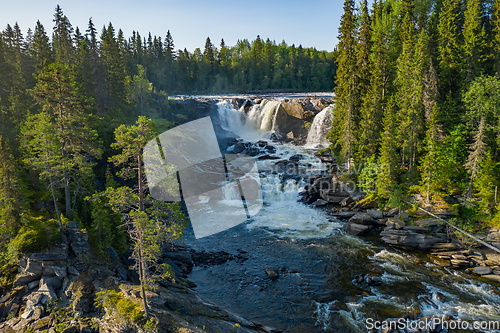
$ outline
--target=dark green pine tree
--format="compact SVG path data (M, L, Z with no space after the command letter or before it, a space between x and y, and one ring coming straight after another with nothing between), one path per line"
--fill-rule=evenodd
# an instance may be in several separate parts
M372 34L371 19L369 13L367 0L364 0L361 5L360 24L359 32L357 40L356 53L357 65L356 63L358 92L360 98L363 102L360 112L361 123L359 129L360 133L357 142L357 153L356 159L363 162L367 156L371 155L370 150L368 141L371 133L370 124L372 110L369 102L373 96L369 94L370 88L371 70L372 68L370 54L372 47Z
M0 135L0 243L4 243L8 239L15 236L21 225L21 216L26 207L24 198L19 180L18 168L14 159L4 139Z
M459 122L460 118L460 111L458 107L460 96L462 61L462 44L463 8L461 0L443 0L439 16L438 33L438 53L440 85L441 108L441 119L445 128L451 128Z
M404 25L410 30L401 33L403 44L402 52L397 61L397 75L395 83L397 90L397 98L399 109L399 121L398 140L401 145L401 157L402 165L407 167L410 172L415 171L417 154L423 130L423 91L424 87L423 82L424 73L428 66L426 62L428 59L427 51L428 37L426 31L422 29L417 38L414 36L415 30L413 26L409 23L410 17L407 12Z
M424 147L422 157L420 161L420 165L421 179L420 184L421 190L425 195L428 204L432 198L432 194L438 192L445 183L441 181L443 177L440 167L441 163L439 157L440 149L443 139L442 129L438 121L438 117L439 109L437 104L438 96L438 76L431 59L429 68L424 78L424 92L423 103L425 114L426 135L424 141Z
M94 90L92 94L94 97L99 116L102 117L104 116L104 106L105 93L104 88L105 86L103 68L101 60L99 56L99 47L97 34L97 30L91 18L89 18L88 26L86 32L86 37L88 41L88 48L90 56L92 62L91 71L91 75L93 79L92 83Z
M166 85L166 89L168 93L174 91L176 87L176 69L175 65L176 55L174 41L169 29L164 42L165 65Z
M345 0L344 5L344 12L341 19L341 24L339 30L339 43L337 49L337 64L335 96L336 109L333 122L337 126L333 126L329 134L329 138L334 146L340 154L342 158L347 164L349 169L351 164L351 158L353 158L356 141L356 133L359 114L359 101L357 89L356 38L357 34L356 27L356 19L354 13L355 4L353 0Z
M103 113L104 117L112 116L113 120L124 121L123 116L126 115L125 109L127 104L127 93L126 84L127 74L126 63L124 57L124 53L116 36L115 31L111 23L106 27L104 27L101 36L101 48L100 46L102 64L104 71L104 84ZM137 114L135 111L131 114ZM142 50L139 52L142 54ZM140 44L140 35L139 42Z
M463 66L464 64L463 75L464 79L463 83L466 88L475 78L481 74L483 65L486 55L483 53L486 46L486 31L483 26L482 9L482 4L480 0L469 0L467 3L463 33L464 37L463 48Z
M383 120L383 131L381 135L380 145L381 143L379 162L380 166L380 170L377 175L377 194L382 198L389 199L393 186L397 182L398 170L398 156L397 149L398 151L397 140L397 119L394 95L388 100L387 107Z
M49 38L43 26L40 21L37 21L32 40L29 50L28 49L29 54L34 61L33 65L34 69L37 74L41 72L45 66L53 61L53 56L50 44Z
M52 39L52 46L55 54L55 58L59 63L64 64L70 65L73 63L74 49L72 35L73 37L73 28L69 20L63 12L60 6L57 5L53 20L54 24Z
M72 218L72 199L76 199L76 193L82 193L81 183L90 177L93 164L88 156L99 157L101 152L97 145L97 135L91 126L92 122L88 114L89 103L79 87L72 68L55 62L47 67L37 78L37 83L32 93L35 100L42 108L42 112L36 116L26 125L25 134L27 145L32 153L28 160L31 166L39 169L41 173L46 173L52 187L56 180L61 180L65 195L65 209L67 218ZM52 138L46 140L42 142L42 138Z
M496 75L500 76L500 1L496 0L494 3L494 9L491 22L492 28L492 41L491 50L493 59L494 66L494 70Z

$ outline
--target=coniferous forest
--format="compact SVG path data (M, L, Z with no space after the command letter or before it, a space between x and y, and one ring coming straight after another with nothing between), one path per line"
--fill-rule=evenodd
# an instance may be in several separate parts
M359 174L359 180L371 197L378 199L380 205L406 205L412 198L425 205L458 207L459 199L467 204L460 206L461 215L474 225L475 221L499 221L497 194L500 178L500 1L478 0L417 0L389 0L375 1L370 9L366 0L358 6L353 0L345 0L339 36L335 97L334 123L342 125L332 127L329 136L333 149L340 158Z
M129 37L110 23L99 30L90 19L86 28L73 27L61 7L56 6L52 27L45 27L38 21L24 36L18 23L7 26L0 36L0 127L1 135L0 164L0 242L7 260L16 258L17 254L45 246L59 237L59 229L68 219L79 221L89 232L91 244L100 252L108 243L118 250L126 249L126 238L119 226L123 223L112 213L129 213L120 207L120 202L137 199L136 209L141 211L147 198L142 192L129 193L127 187L119 187L116 180L132 188L137 182L129 181L136 170L120 170L127 158L115 155L127 145L119 145L120 140L139 136L144 144L155 132L151 126L171 127L176 121L182 121L182 115L170 113L168 97L175 94L194 94L257 91L332 91L336 66L333 53L261 39L258 35L254 41L241 40L234 46L227 46L223 40L216 46L208 37L203 48L192 51L175 49L173 36L167 30L165 36L142 36L136 31ZM106 188L108 193L91 196ZM122 189L109 194L110 188Z
M129 37L111 24L97 28L90 17L87 27L74 27L59 5L55 9L52 27L44 27L39 21L31 28L8 24L0 34L0 284L1 295L0 320L22 316L25 327L38 310L38 320L45 309L53 311L46 325L77 319L74 303L68 317L60 316L46 299L65 294L70 282L66 275L86 279L89 285L71 291L72 302L86 292L88 312L93 304L125 311L124 318L154 332L154 302L148 303L146 289L159 285L196 298L187 277L194 266L215 265L238 259L236 266L244 268L247 250L237 249L238 254L198 251L178 242L188 224L186 203L155 200L146 187L143 148L162 132L201 115L200 107L221 112L223 103L241 126L258 109L264 127L248 122L259 136L259 142L246 142L232 137L228 152L241 153L272 162L278 172L262 171L259 175L276 187L280 201L286 194L286 212L269 202L261 207L267 220L258 226L267 233L254 239L250 232L240 238L269 256L243 273L260 271L250 281L266 281L262 288L235 295L251 296L272 295L273 281L290 277L295 264L315 279L341 281L334 293L345 304L355 281L373 281L370 271L352 277L360 268L375 267L365 248L354 256L349 256L363 246L331 240L344 232L331 223L335 212L357 223L359 213L369 218L361 231L387 230L412 234L418 241L428 236L435 242L427 247L401 247L406 249L433 250L435 244L459 248L449 228L438 221L440 238L428 235L427 229L414 227L422 206L450 219L445 222L469 232L488 232L500 241L500 0L373 0L345 0L336 48L331 52L260 39L239 41L233 46L207 38L204 46L192 51L175 49L174 38L167 28L164 36L142 35L135 30ZM217 104L204 96L185 99L179 95L278 92L333 92L333 101L315 98L263 100L261 95ZM106 290L90 280L99 273L101 280L110 276L133 282L128 296L117 288ZM314 316L329 318L330 312L342 312L329 295L308 318L315 330L319 325ZM304 323L303 297L314 292L298 288L296 299L281 298L301 317L294 323ZM236 332L240 324L217 310L217 314L193 307L202 319L216 319ZM289 325L279 297L293 291L285 281L287 289L271 302L268 317L281 317ZM43 298L36 288L46 288L46 270L59 285L48 291L43 306L26 310L29 304L36 306ZM285 186L291 184L316 197L299 204L300 196L289 198ZM323 191L322 179L329 183L355 184L353 191ZM402 288L411 288L416 301L427 285L406 278ZM323 151L316 145L288 148L305 144L314 127L321 133ZM320 253L301 247L315 237L323 240ZM287 131L272 133L276 121L291 122ZM160 302L177 315L184 315L184 306L169 308L170 299ZM285 175L285 166L312 174ZM283 260L299 253L298 260L285 268ZM314 169L304 155L321 162L322 169ZM238 273L211 274L203 275L218 280ZM366 296L373 284L365 284L356 299ZM498 263L490 269L496 282L500 281ZM306 286L315 285L323 292L323 282L307 280ZM259 286L256 282L240 283L236 289ZM38 266L30 266L26 254L34 255ZM316 259L324 260L326 272L314 273L321 265ZM19 302L14 313L4 310L14 302ZM143 301L141 307L129 299L130 294ZM280 234L267 234L278 222ZM332 256L325 255L323 244L330 245ZM276 254L276 269L266 266ZM379 305L376 315L390 315ZM404 299L403 292L386 300ZM239 184L238 205L244 199ZM38 293L35 304L28 290ZM63 262L59 273L53 261ZM288 249L279 251L272 247L278 244ZM365 213L374 208L377 218ZM94 270L93 264L109 267ZM460 239L460 246L473 246ZM338 247L348 247L348 251L338 252ZM253 223L245 204L248 222ZM318 118L325 122L313 127ZM309 185L301 187L308 175ZM425 265L418 259L412 265ZM268 326L255 326L256 332ZM464 261L470 268L474 261Z

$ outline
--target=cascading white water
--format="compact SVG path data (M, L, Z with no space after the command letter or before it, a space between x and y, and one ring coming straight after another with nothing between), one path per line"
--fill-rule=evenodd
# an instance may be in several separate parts
M333 110L332 106L328 106L316 115L312 124L309 130L308 135L306 142L306 147L326 147L330 144L326 137L331 127L332 122L333 118L332 111Z
M310 260L315 262L321 256L325 256L328 263L324 270L324 276L304 269L299 273L308 279L307 285L317 285L326 290L338 285L339 292L344 285L336 281L350 280L365 267L376 267L377 272L382 269L382 285L369 287L369 291L351 300L340 298L336 301L311 299L311 303L304 302L303 295L287 298L294 301L298 309L294 315L301 320L307 313L315 318L316 330L335 331L339 324L344 325L354 332L366 332L365 321L367 317L383 320L386 309L396 316L417 311L423 315L448 315L468 320L490 320L498 318L500 313L500 288L478 281L463 273L450 274L436 264L429 262L424 266L418 256L384 248L362 239L341 232L342 224L330 219L324 211L296 202L297 193L305 183L291 179L283 181L286 171L275 165L276 161L268 160L258 160L264 206L245 226L250 230L255 229L255 233L249 233L238 238L238 246L251 248L256 235L263 230L284 239L278 243L286 243L289 248L303 246L305 255L310 255ZM222 127L238 135L247 141L263 140L262 133L274 129L279 102L263 100L261 104L253 106L248 113L236 109L228 102L219 102L219 113ZM321 111L313 121L306 144L312 147L327 143L326 136L332 120L331 107ZM222 297L221 301L231 303L232 299L224 297L229 289L220 292L220 277L228 275L214 266L210 268L210 274L203 275L198 288L203 288L214 297ZM281 143L269 143L276 148L275 156L288 161L292 155L301 154L305 156L300 161L304 166L320 162L304 148ZM239 193L235 184L226 184L223 189L223 199L220 206L242 205ZM256 293L254 283L247 285L238 282L236 286L238 295L244 294L253 305L262 300L262 294ZM263 307L271 315L282 313L281 304L273 299L270 307ZM267 266L274 259L262 255L258 265ZM242 266L246 276L258 264L254 263ZM285 258L288 265L297 264L291 258ZM200 196L200 202L209 201L209 197ZM285 251L277 255L279 265ZM215 277L210 285L206 282L211 276ZM290 279L298 277L291 274L284 278ZM266 249L275 250L266 243ZM288 296L292 293L290 288L286 290ZM261 154L271 154L262 149ZM443 293L446 300L438 296ZM280 304L274 309L273 304Z
M263 115L263 117L260 126L261 131L267 132L272 131L274 131L275 128L276 116L278 109L280 106L281 102L277 101L266 101L266 103L261 107Z
M223 101L218 104L218 110L219 116L223 129L234 133L246 140L252 141L263 138L262 134L274 131L276 127L276 115L281 102L275 101L264 100L259 104L253 105L247 114L242 110L236 110L229 101Z

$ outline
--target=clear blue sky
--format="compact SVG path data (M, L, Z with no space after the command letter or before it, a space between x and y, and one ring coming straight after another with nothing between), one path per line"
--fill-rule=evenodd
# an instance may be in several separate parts
M4 0L0 14L0 26L3 31L8 23L12 25L17 21L25 35L28 27L33 29L38 18L50 34L53 26L52 18L56 4L60 5L74 27L79 26L81 31L86 30L89 17L93 18L94 23L99 30L111 21L117 31L120 27L128 39L133 30L139 31L144 38L150 32L154 35L165 37L167 30L171 31L176 49L185 48L192 52L197 46L203 49L206 37L210 37L217 47L223 37L227 45L234 45L239 38L253 40L258 34L264 39L269 38L279 43L284 40L289 44L302 45L306 47L315 47L320 50L332 51L337 42L338 29L343 6L343 0L311 0L307 1L289 0L256 0L252 1L224 0L155 0L144 2L125 0L99 1L95 0L79 1L49 1L45 0L29 1Z

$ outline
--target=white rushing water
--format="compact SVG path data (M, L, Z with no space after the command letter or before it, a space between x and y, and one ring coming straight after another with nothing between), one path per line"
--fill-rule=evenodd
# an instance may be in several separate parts
M248 225L249 228L259 227L282 236L294 238L320 238L328 236L340 229L340 224L331 222L329 218L324 212L297 202L298 193L306 184L293 179L283 180L283 175L275 173L261 173L262 194L264 205L257 215L253 217ZM272 101L264 100L259 104L254 105L247 114L242 110L235 110L230 102L225 101L218 103L219 115L223 129L231 132L250 142L267 139L275 127L276 113L280 105L280 101ZM302 148L280 143L272 143L276 150L274 154L283 160L288 160L291 156L299 154L303 155L302 164L318 168L322 167L320 160ZM224 190L226 194L226 203L231 204L231 196L238 195L234 189L228 188ZM275 161L258 161L259 171L274 165ZM266 155L266 151L262 149L261 155Z
M242 110L236 110L229 101L223 101L218 103L218 111L223 129L230 131L242 138L249 141L254 141L266 138L266 134L275 130L276 114L281 102L277 101L272 101L264 100L259 104L253 105L247 114Z
M306 143L306 147L319 147L324 148L328 147L329 143L327 135L330 130L333 118L332 112L334 107L328 106L316 115L310 127L307 138Z
M317 329L324 331L331 331L335 322L339 320L349 326L353 332L365 332L364 321L374 314L373 309L388 309L394 313L411 313L416 309L423 315L448 315L466 320L489 320L500 317L500 289L491 285L473 280L462 274L451 275L439 267L431 263L423 264L415 255L374 246L367 241L342 232L343 224L329 218L324 210L314 208L297 202L297 195L307 182L307 173L304 173L304 180L287 179L282 170L274 169L277 160L258 160L263 204L262 209L245 224L248 229L260 229L283 238L311 240L317 239L327 244L332 240L356 253L366 252L362 257L361 264L370 263L384 270L380 274L383 282L381 286L371 286L355 300L345 302L342 308L336 306L343 301L312 302L313 309L309 314L315 319ZM219 102L219 115L222 127L248 141L268 140L270 132L276 128L276 115L280 102L263 100L260 104L254 106L246 113L242 110L237 110L228 102ZM276 149L275 155L281 160L288 160L292 155L303 154L300 165L321 169L321 162L306 149L328 146L326 135L332 125L332 107L328 106L315 117L311 126L305 147L298 147L287 144L271 143ZM223 189L225 198L222 203L226 205L238 204L240 199L236 188L229 185ZM270 153L261 147L261 152L256 158ZM438 294L443 294L447 300L443 301ZM412 297L407 294L411 289ZM331 279L338 279L337 275Z

